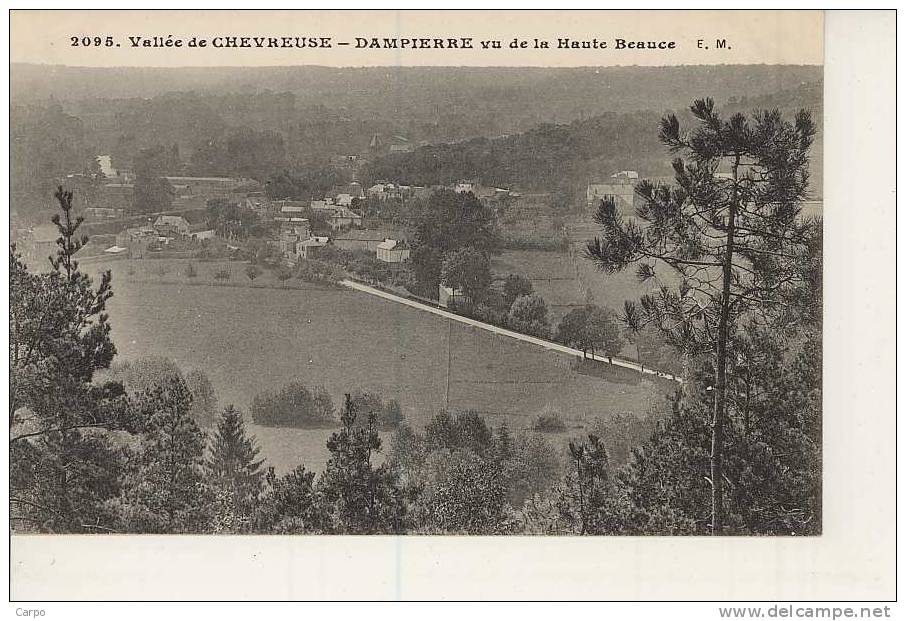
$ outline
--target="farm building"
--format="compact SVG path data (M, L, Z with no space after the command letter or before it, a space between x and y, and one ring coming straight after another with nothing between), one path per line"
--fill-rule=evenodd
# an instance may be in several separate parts
M391 239L386 239L376 246L376 259L389 263L401 263L408 260L410 256L410 249L408 245L405 241L399 241Z

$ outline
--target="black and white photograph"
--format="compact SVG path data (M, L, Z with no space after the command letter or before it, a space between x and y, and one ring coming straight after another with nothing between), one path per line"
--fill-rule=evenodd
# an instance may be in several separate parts
M269 33L242 22L261 13L211 12L192 27L155 30L137 14L110 25L86 11L13 11L9 96L9 530L15 536L77 535L88 540L135 535L500 537L819 538L825 533L823 332L824 300L825 81L821 11L752 13L753 24L788 22L801 29L790 57L731 61L741 17L726 34L646 30L644 15L623 31L600 24L598 37L509 32L503 19L496 40L482 34L499 12L476 12L476 32L368 26L368 11L350 11L350 27L329 32L303 10ZM47 28L47 57L29 36L57 18L63 26ZM553 62L497 62L524 51ZM715 10L703 16L718 24L727 15ZM489 58L481 65L464 62L465 54Z

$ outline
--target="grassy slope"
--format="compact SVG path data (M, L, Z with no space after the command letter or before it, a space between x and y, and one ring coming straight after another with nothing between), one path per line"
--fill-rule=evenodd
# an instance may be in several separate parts
M210 376L222 405L231 402L244 409L257 391L276 388L293 378L325 386L339 404L343 392L359 388L374 390L399 400L408 419L419 428L445 403L448 325L443 319L354 292L307 288L280 289L234 286L183 283L175 274L166 276L171 284L154 283L148 276L128 275L128 262L113 263L115 296L109 304L115 343L122 358L156 355L171 357L185 370L200 368ZM574 428L596 417L627 411L645 413L669 387L639 380L634 374L599 379L574 372L569 358L456 324L452 329L450 405L453 409L478 409L494 423L505 420L512 429L526 428L531 418L547 405L558 407ZM282 471L301 462L317 469L327 457L323 445L329 430L270 430L254 427L266 457Z

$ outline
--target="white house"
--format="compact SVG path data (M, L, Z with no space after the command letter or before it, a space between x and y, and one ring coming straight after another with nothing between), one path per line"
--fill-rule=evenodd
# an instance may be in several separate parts
M117 177L117 172L112 165L112 157L109 155L98 155L96 159L102 174L108 179Z
M405 241L399 241L388 238L376 246L376 259L389 263L401 263L410 259L410 249L408 245Z
M323 236L316 236L297 242L295 247L296 255L304 259L309 259L316 258L319 251L329 243L329 237Z
M455 184L454 188L454 192L459 193L463 193L474 192L475 188L475 184L472 182L463 181Z

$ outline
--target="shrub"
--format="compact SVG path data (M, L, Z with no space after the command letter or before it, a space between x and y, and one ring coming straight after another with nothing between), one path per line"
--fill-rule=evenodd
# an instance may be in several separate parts
M332 400L329 394L320 386L310 389L300 382L290 382L277 392L261 392L253 398L250 410L253 421L257 424L276 427L315 427L334 426L336 422Z
M441 411L433 417L426 427L425 434L426 447L427 451L465 449L480 455L486 454L491 446L492 432L484 420L476 411L467 411L451 415L448 411Z
M562 467L561 461L557 450L541 433L531 432L521 432L516 436L511 457L505 465L505 475L509 484L508 500L515 507L521 507L527 498L550 490L558 482Z
M486 534L500 533L505 526L508 506L506 501L507 489L498 465L468 450L455 450L451 452L433 453L428 457L428 477L420 505L418 519L429 532L450 533Z
M561 432L566 430L566 425L559 411L549 407L545 407L539 415L534 420L531 427L534 431L547 433L556 432Z
M614 465L621 466L629 462L632 455L632 449L641 446L650 439L655 430L659 417L652 413L645 417L641 417L631 412L620 414L615 414L608 418L596 418L590 427L592 433L600 437L607 450L609 458Z
M509 312L507 325L513 330L525 334L542 338L546 338L549 334L548 311L546 303L540 296L533 294L516 298Z
M355 422L355 426L364 426L368 424L369 415L374 414L376 427L381 430L387 430L394 429L400 425L404 419L399 402L393 399L385 400L379 394L361 391L351 395L352 402L356 409L357 415Z
M534 292L532 283L527 277L517 274L508 274L504 280L503 289L503 303L508 309L518 297L525 295L530 295Z
M336 273L333 267L324 261L309 259L300 259L297 268L297 275L300 281L315 283L329 283L336 281Z
M249 281L253 281L262 274L262 270L258 266L254 264L249 264L245 270L245 274Z

